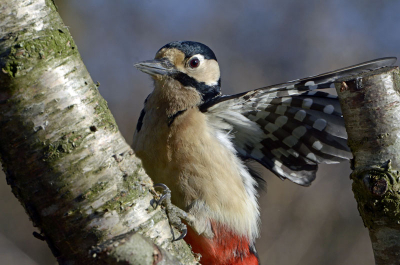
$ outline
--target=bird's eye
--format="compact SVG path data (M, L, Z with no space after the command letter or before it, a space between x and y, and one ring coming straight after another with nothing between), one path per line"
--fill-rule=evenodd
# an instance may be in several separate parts
M200 64L200 60L198 58L194 58L189 61L189 66L192 68L197 68Z

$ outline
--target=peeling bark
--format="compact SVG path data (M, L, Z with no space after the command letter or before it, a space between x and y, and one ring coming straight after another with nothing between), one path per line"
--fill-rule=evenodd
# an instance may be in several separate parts
M105 258L104 253L118 253L119 261L126 254L127 264L171 264L179 262L186 264L196 263L188 245L182 241L171 243L171 231L165 213L159 209L154 209L149 205L153 198L151 181L142 168L141 164L121 135L104 99L100 95L82 62L76 46L68 30L57 13L54 3L50 0L0 0L0 157L9 184L13 192L27 211L34 225L38 227L60 264L120 264L117 260ZM125 249L138 250L140 246L143 251L120 251L116 244L108 246L108 251L94 255L102 244L118 240ZM169 254L155 255L154 248L161 253ZM133 254L135 263L128 263ZM150 247L145 249L142 242L146 242Z
M353 153L352 168L353 191L358 204L358 209L366 227L368 227L374 253L376 264L382 265L399 264L400 256L400 132L400 80L398 67L388 67L367 73L355 79L343 79L336 87L340 100L349 140L349 145Z

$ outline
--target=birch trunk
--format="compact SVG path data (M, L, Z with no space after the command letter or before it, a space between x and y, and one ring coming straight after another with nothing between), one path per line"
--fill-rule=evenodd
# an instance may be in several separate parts
M376 264L381 265L391 265L400 264L400 136L400 80L398 67L389 67L371 72L352 80L344 79L342 83L336 85L342 108L349 140L349 145L353 153L352 168L353 191L358 204L358 209L366 227L368 227L374 253Z
M100 95L82 62L76 46L68 30L57 13L54 3L50 0L0 0L0 158L9 184L33 222L39 229L60 264L175 264L179 262L186 264L196 264L195 260L185 241L171 243L171 232L168 221L163 211L150 207L153 197L151 180L144 172L139 161L121 135L104 99Z

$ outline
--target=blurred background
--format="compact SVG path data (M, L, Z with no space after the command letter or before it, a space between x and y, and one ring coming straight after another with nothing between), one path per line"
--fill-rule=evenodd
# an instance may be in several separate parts
M55 0L61 15L73 35L83 59L94 81L101 82L99 90L108 103L126 140L130 143L144 99L152 90L151 78L133 68L133 63L153 58L157 50L165 44L175 40L191 40L205 43L216 53L222 72L222 89L225 94L237 93L276 83L317 74L380 57L391 56L400 56L400 1L347 0L314 1L282 0L246 1L233 0L229 1L157 1ZM267 183L266 192L261 192L260 199L262 218L262 231L257 246L262 264L285 265L313 265L374 264L372 251L367 229L363 226L351 189L349 162L338 165L321 166L316 180L311 187L305 188L286 181L282 181L268 172L263 172ZM1 172L0 181L0 261L1 265L22 264L57 264L44 242L35 239L31 233L35 231L20 203L15 199Z

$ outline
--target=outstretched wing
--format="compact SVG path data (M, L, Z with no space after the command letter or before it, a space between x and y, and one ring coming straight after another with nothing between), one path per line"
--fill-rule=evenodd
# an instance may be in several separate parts
M337 163L351 158L352 156L347 145L347 136L340 106L337 96L320 91L319 89L334 87L333 83L340 78L351 75L358 75L363 72L391 65L397 60L394 56L370 61L323 74L276 85L266 87L235 95L218 97L201 105L200 110L207 114L209 121L218 129L226 131L231 137L237 151L241 157L257 161L281 178L290 180L301 185L309 185L315 178L316 171L319 163Z

